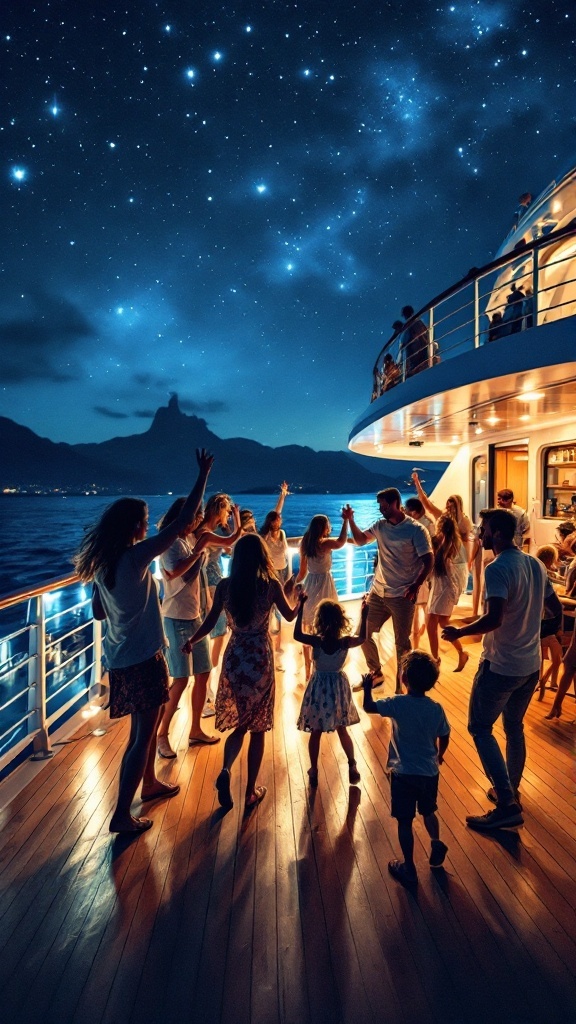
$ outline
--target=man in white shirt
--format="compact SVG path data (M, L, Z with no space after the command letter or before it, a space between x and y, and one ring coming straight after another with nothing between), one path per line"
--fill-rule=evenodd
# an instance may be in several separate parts
M400 666L402 655L411 649L410 637L417 595L420 587L432 570L433 559L430 537L426 529L406 515L401 509L401 497L397 488L388 488L377 493L377 500L382 517L364 531L355 524L353 510L348 504L342 513L349 522L354 544L361 546L376 541L378 546L378 561L368 601L367 638L362 647L375 688L384 682L378 649L371 634L379 632L385 622L392 617L397 659L396 692L402 693Z
M482 520L481 535L484 548L494 551L496 557L485 569L486 611L478 620L460 628L446 626L441 635L450 641L469 635L484 634L483 651L470 696L468 729L473 738L484 770L492 785L487 795L497 806L486 814L467 817L468 826L482 830L523 825L518 789L522 777L526 756L523 721L538 680L540 667L540 627L544 605L553 615L562 609L542 563L534 557L520 551L514 541L517 520L509 510L488 508L480 513ZM493 734L493 726L501 713L506 737L506 760Z
M514 503L514 493L510 488L505 488L498 491L497 496L498 507L508 510L515 516L516 522L516 529L514 542L518 548L522 549L525 542L529 541L530 522L527 512L520 506Z

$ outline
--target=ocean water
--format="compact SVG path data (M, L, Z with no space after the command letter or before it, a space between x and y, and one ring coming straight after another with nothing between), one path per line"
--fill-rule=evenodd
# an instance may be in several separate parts
M113 498L97 496L6 496L0 498L0 596L21 588L34 585L72 570L72 557L82 538L84 529L95 521ZM355 510L358 525L365 528L379 516L375 493L354 495L289 495L284 503L283 526L288 536L301 536L314 514L325 514L330 518L334 534L340 530L340 512L343 504L350 502ZM240 495L241 508L250 508L254 513L259 527L267 512L274 508L276 499L273 495ZM150 523L154 525L171 503L174 497L165 495L146 496L150 511Z

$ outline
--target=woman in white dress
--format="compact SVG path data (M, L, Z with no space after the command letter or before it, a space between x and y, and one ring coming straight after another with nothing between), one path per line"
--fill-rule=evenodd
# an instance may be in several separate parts
M331 527L329 519L323 515L316 515L312 519L300 543L300 566L296 583L303 581L303 588L307 596L303 616L303 623L307 632L311 632L316 610L320 601L327 599L338 601L337 594L331 571L332 563L332 551L343 547L346 543L348 523L344 517L338 538L330 537ZM304 648L306 682L310 679L311 665L311 649L307 644Z
M447 514L438 519L436 536L432 539L434 551L434 562L431 579L431 589L428 607L427 629L432 657L440 664L440 659L438 655L439 628L448 625L451 615L466 585L468 573L467 553L454 518ZM462 671L470 656L463 649L459 639L452 642L458 653L458 665L454 671Z

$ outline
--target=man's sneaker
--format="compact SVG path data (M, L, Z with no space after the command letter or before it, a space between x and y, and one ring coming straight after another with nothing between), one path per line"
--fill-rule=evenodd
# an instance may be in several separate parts
M491 787L487 790L486 795L487 797L492 803L497 804L497 796L496 791L494 787ZM521 812L523 809L519 790L515 790L515 800Z
M491 811L483 815L471 816L467 816L466 822L469 827L480 830L489 830L501 828L515 827L523 825L524 821L519 805L515 803L505 807L497 806Z

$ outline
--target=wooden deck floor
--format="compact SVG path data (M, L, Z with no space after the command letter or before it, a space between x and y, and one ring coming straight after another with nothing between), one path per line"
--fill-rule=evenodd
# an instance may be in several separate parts
M395 824L389 816L389 790L385 770L389 724L364 715L353 731L362 783L349 787L346 762L334 736L324 737L318 791L307 789L307 739L294 728L304 682L300 648L287 643L278 684L275 728L268 738L261 780L269 787L265 800L247 821L241 815L246 755L241 756L233 780L234 810L223 816L216 802L213 782L222 761L220 748L187 749L187 717L183 708L175 719L178 760L162 764L161 775L182 785L178 798L149 807L155 827L133 842L111 837L106 829L114 801L119 758L126 739L126 722L109 723L105 736L95 737L82 730L2 812L0 842L0 1018L10 1024L39 1020L46 1024L227 1022L238 1024L367 1024L373 1022L459 1024L569 1024L576 1021L576 811L574 801L574 701L567 697L565 717L557 724L542 721L552 696L531 705L527 717L529 758L522 788L526 824L523 829L486 837L465 829L464 815L486 810L485 780L466 728L466 706L479 645L462 675L454 675L452 650L446 650L437 695L452 722L452 739L441 777L439 806L444 837L450 848L444 871L430 872L425 831L416 824L416 852L420 881L417 893L406 892L387 874L387 861L398 852ZM359 678L360 658L349 665L352 682ZM384 631L383 647L390 652L392 638Z

